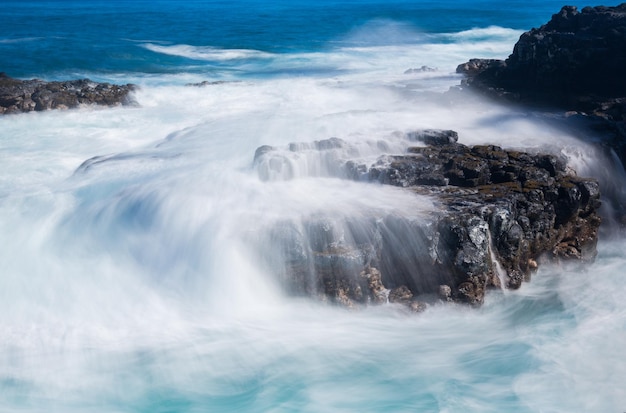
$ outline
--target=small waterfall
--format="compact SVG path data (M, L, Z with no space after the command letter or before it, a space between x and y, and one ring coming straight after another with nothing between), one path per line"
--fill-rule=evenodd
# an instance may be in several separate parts
M488 231L488 236L489 252L492 265L497 277L499 281L499 286L498 284L499 289L503 291L507 291L506 287L508 282L507 280L508 276L506 272L500 263L495 253L495 249L490 231Z
M260 179L264 181L274 181L313 177L332 177L365 180L364 173L368 171L366 165L375 161L380 155L393 153L397 154L406 152L407 147L420 144L411 141L412 133L395 132L383 138L375 140L369 139L354 142L350 142L337 138L332 138L311 142L293 142L284 147L276 147L264 145L257 149L254 156L254 165Z

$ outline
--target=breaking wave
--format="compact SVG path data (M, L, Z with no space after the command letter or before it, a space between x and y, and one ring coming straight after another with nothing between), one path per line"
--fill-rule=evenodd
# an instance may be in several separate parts
M249 59L264 59L271 58L273 54L256 50L240 49L223 49L207 46L194 46L182 44L180 45L161 45L153 43L146 43L141 46L153 52L169 55L183 57L196 60L209 61L225 61Z

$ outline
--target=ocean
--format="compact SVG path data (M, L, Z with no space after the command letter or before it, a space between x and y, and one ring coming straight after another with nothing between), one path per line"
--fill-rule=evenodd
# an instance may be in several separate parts
M523 31L542 25L565 4L554 1L289 0L261 1L87 0L3 1L0 10L0 70L15 78L57 80L81 78L138 85L133 106L30 113L0 117L0 412L148 412L626 412L626 360L626 302L623 298L626 240L613 230L607 202L596 262L584 268L546 264L517 291L490 291L482 308L434 302L418 315L390 304L350 310L284 291L269 230L285 222L301 226L309 216L324 217L336 229L347 219L395 213L418 221L434 208L431 200L391 187L343 180L333 176L329 160L315 150L290 159L268 175L253 164L255 149L264 144L286 149L291 142L311 142L336 137L350 143L353 152L331 154L373 162L381 155L406 151L405 133L427 128L456 130L461 144L487 144L562 154L580 175L597 177L614 191L623 191L624 170L612 169L604 154L543 116L519 108L446 92L462 81L454 68L471 58L506 58Z

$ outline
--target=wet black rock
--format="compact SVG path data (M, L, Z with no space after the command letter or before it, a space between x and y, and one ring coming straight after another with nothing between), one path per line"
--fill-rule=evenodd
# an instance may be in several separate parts
M564 160L552 155L508 151L493 145L468 147L457 143L436 147L432 146L412 148L410 155L396 156L386 165L373 167L378 182L412 188L417 192L436 196L444 212L438 219L438 240L448 247L441 248L438 255L441 266L439 273L449 272L456 283L451 286L453 298L475 304L482 302L485 288L503 283L506 288L517 288L536 268L536 261L543 259L575 259L585 261L594 260L600 219L597 213L600 204L600 193L597 181L578 177L566 169ZM449 181L448 185L425 184L421 174L431 177L434 173ZM500 265L500 274L494 264L494 257Z
M455 131L428 131L409 132L407 138L426 137L431 145L410 148L407 154L381 157L371 164L336 159L343 169L342 178L371 181L363 185L385 184L401 187L434 200L438 208L423 219L400 216L396 213L368 218L311 217L303 227L286 221L274 228L268 243L278 245L278 255L284 258L283 282L292 293L317 296L348 307L386 302L402 304L413 310L423 308L424 302L435 299L481 305L489 288L518 288L546 260L590 261L595 258L599 224L600 191L597 181L577 176L567 168L565 160L553 155L506 150L494 145L468 146L458 143ZM350 145L338 139L293 146L328 150L329 145L344 150ZM256 164L271 163L274 148L262 147L255 155Z
M458 142L458 135L456 131L450 130L445 130L427 129L425 130L421 130L407 133L407 138L411 141L422 142L428 145L438 146Z
M461 87L474 90L492 97L529 105L535 108L561 109L564 115L561 123L590 137L608 152L615 152L623 164L626 163L626 77L623 72L626 65L626 2L614 7L586 7L579 11L575 6L565 6L544 25L522 34L512 53L505 61L488 59L474 59L458 66L457 71L466 75Z
M512 54L504 61L475 59L458 67L456 71L467 74L469 79L466 84L486 89L493 88L515 94L522 99L531 99L562 104L582 104L586 100L601 98L613 98L626 96L626 78L623 74L626 66L626 2L616 7L586 7L580 11L574 6L564 6L547 24L524 33L514 47Z
M406 304L412 302L413 294L409 288L405 286L400 286L390 291L388 298L389 302L394 303L402 303Z
M87 79L57 82L46 82L38 79L26 80L21 80L8 77L5 73L0 73L0 114L7 114L55 109L66 109L75 108L82 105L92 105L113 106L134 104L130 93L135 90L135 86L129 84L125 85L116 85L94 82Z

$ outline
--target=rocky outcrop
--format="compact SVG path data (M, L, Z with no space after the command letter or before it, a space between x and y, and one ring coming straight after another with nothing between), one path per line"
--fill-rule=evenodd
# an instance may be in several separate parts
M551 109L550 120L569 129L582 138L592 142L606 152L608 160L619 158L616 168L623 168L626 163L626 77L623 72L626 65L626 3L613 7L586 7L579 11L576 7L564 6L547 24L524 33L515 45L512 53L506 60L474 59L458 66L457 71L466 75L460 88L477 91L491 97L532 106L536 110ZM608 198L616 215L614 219L626 225L626 200L620 190ZM562 117L554 117L554 110L561 110Z
M349 307L361 304L386 302L403 304L413 311L421 311L424 301L437 299L480 305L488 288L517 288L529 278L543 260L566 260L586 261L594 259L600 220L597 211L600 205L600 193L597 181L579 177L567 168L564 160L550 154L535 154L509 150L490 145L469 147L458 143L456 131L427 131L408 133L407 140L427 142L427 146L411 147L407 154L381 157L371 164L336 159L342 177L358 181L397 186L434 199L439 208L422 221L392 213L360 220L345 218L340 231L333 229L332 218L312 217L302 229L286 221L272 229L270 240L282 249L284 282L292 293L317 296ZM333 151L348 145L339 138L308 145L290 145L291 151L314 147L321 151ZM258 149L254 159L257 165L271 164L276 154L273 148L265 146Z
M475 59L458 67L457 71L470 76L465 84L487 90L502 91L511 94L513 98L565 105L583 106L601 100L626 96L626 78L623 74L626 66L626 3L613 7L586 7L580 11L574 6L564 6L547 24L524 33L514 47L513 52L505 61Z
M114 85L106 83L97 83L87 79L58 82L46 82L38 79L22 80L11 78L0 72L0 114L6 114L55 109L64 109L75 108L82 105L95 105L112 106L132 104L131 92L135 90L135 86L129 84L125 85Z

